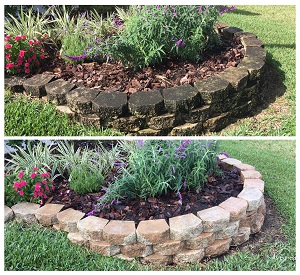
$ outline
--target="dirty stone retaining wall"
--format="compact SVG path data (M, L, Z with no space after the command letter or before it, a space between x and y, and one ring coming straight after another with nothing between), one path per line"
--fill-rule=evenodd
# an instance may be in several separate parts
M237 246L247 241L250 235L259 232L263 224L266 211L264 196L264 182L261 175L253 166L245 164L236 159L219 155L222 165L230 170L237 168L243 181L243 189L237 197L231 197L217 206L200 211L196 215L188 214L174 217L169 219L169 224L163 219L141 221L136 228L134 221L109 220L93 216L85 217L84 213L70 208L64 210L62 205L49 203L41 208L38 204L23 202L10 207L5 206L5 222L15 217L28 223L38 222L45 226L50 226L68 232L67 238L73 243L86 246L91 250L106 256L116 257L128 260L137 257L143 263L167 264L176 263L196 262L205 257L220 255L227 252L230 246Z
M126 134L146 136L169 135L194 135L220 130L234 121L249 114L253 108L261 103L261 94L264 84L264 73L266 54L263 43L259 40L255 34L249 33L235 27L229 27L220 22L217 28L220 34L227 38L239 37L245 49L245 56L237 67L231 67L220 73L207 79L196 82L192 85L185 85L160 91L140 91L132 94L129 100L126 93L116 92L108 92L100 93L95 89L83 87L78 87L61 79L55 79L55 75L39 74L27 79L15 77L5 79L5 86L14 91L25 91L33 96L43 98L57 105L57 110L68 114L84 124L91 124L97 127L107 127L120 130Z

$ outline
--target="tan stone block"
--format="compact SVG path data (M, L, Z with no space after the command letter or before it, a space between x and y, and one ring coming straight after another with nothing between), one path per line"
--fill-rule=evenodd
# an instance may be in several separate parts
M184 242L179 240L169 240L162 243L153 245L153 249L154 253L158 253L162 255L173 255L181 251L184 246Z
M142 243L134 243L136 244L131 244L125 245L121 247L121 253L126 256L131 257L145 257L149 255L153 254L153 246L151 245L146 245Z
M242 172L240 171L255 170L255 167L251 165L241 163L239 164L235 164L235 168L237 169L240 174Z
M109 220L93 216L90 216L78 221L77 226L78 229L84 238L88 240L100 241L103 240L103 229L105 226L109 221Z
M12 209L7 206L4 206L4 223L9 221L13 219L14 217L14 213Z
M84 239L82 235L78 232L74 232L76 233L68 233L67 237L70 241L70 242L78 245L82 245L86 246L88 245L88 241Z
M252 211L257 210L260 205L263 198L263 194L259 189L253 188L244 188L239 194L237 197L245 200L248 202L248 206L247 211Z
M192 250L203 249L207 247L208 245L212 244L215 240L215 234L212 232L204 232L199 235L199 236L195 238L190 240L186 240L186 248Z
M161 243L169 239L170 237L170 233L169 226L165 220L166 219L159 219L157 220L153 220L141 221L138 226L136 230L137 237L137 241L148 245Z
M57 217L60 227L61 230L72 233L74 232L78 232L77 224L79 220L83 218L85 214L82 212L75 210L71 208L69 208L59 213L58 212Z
M53 229L57 231L60 230L60 225L58 224L54 224L53 227Z
M238 231L239 227L239 222L241 221L237 220L239 221L229 222L227 227L215 233L216 240L217 239L228 239L235 235Z
M220 255L225 253L229 250L230 244L232 240L231 237L230 239L220 240L215 240L215 241L212 245L208 246L205 250L205 256L215 256Z
M39 204L24 202L20 202L22 203L17 203L17 204L11 207L11 208L13 211L17 220L21 220L29 224L38 222L35 216L35 212L40 208L40 205Z
M191 263L199 262L203 258L205 254L205 250L204 249L200 249L196 250L185 250L173 256L173 262L177 264L190 262Z
M243 218L241 218L240 223L240 227L250 227L255 223L257 216L257 210L255 211L246 212L246 216Z
M263 198L261 203L259 207L258 208L257 212L263 214L265 217L266 213L266 206L264 198Z
M203 226L203 231L206 232L216 232L221 230L227 227L228 224L230 219L230 212L218 206L216 206L197 212L197 216L202 220Z
M260 232L262 226L264 222L264 215L261 213L257 213L257 216L255 222L252 224L251 229L251 234L254 234Z
M169 222L170 230L170 238L174 240L187 240L192 239L196 237L201 234L203 230L202 221L196 216L192 214L185 214L187 215L183 215L175 217L170 218Z
M240 227L237 233L237 234L232 237L232 245L239 245L249 240L251 230L250 227Z
M222 159L221 162L222 166L227 169L229 170L233 170L234 169L236 165L241 164L243 163L241 161L234 158L225 158L227 159Z
M230 197L219 205L219 206L229 212L230 212L230 221L236 221L240 219L246 215L246 211L248 207L248 203L246 200L239 198L234 197Z
M264 181L260 179L245 179L244 182L244 188L255 188L259 189L263 194L264 192Z
M103 231L103 239L113 245L124 245L136 243L136 230L134 221L123 221L111 220L108 224L104 226Z
M64 206L65 205L59 204L47 204L43 206L36 211L35 215L40 224L44 225L45 226L50 226L58 223L57 216L57 215L61 210Z
M112 245L105 241L89 241L89 247L91 251L97 252L105 256L112 256L116 255L120 253L120 246L116 245Z
M262 175L260 174L261 173L255 170L249 170L245 171L241 171L241 178L243 182L246 179L262 179Z
M152 255L147 256L141 259L141 262L144 264L148 264L161 265L163 266L171 264L173 261L173 256L169 255L152 254Z
M116 258L118 258L123 260L130 261L130 262L134 260L134 258L133 257L129 257L122 254L118 254L111 257Z

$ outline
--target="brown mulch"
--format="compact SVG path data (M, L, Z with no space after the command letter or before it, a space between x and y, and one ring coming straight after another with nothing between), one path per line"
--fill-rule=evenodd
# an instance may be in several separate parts
M83 86L96 89L100 92L107 91L118 91L126 93L130 96L133 93L139 91L148 91L154 89L162 90L166 88L179 86L185 84L192 84L199 80L208 78L223 71L229 67L238 65L244 56L245 50L239 39L223 40L220 46L207 52L202 60L197 63L193 63L180 60L166 59L160 66L152 67L147 67L139 71L135 71L131 68L124 67L121 62L115 63L103 63L93 62L74 65L68 63L58 55L52 56L46 61L48 65L43 68L43 73L54 73L57 78L61 78L80 87Z

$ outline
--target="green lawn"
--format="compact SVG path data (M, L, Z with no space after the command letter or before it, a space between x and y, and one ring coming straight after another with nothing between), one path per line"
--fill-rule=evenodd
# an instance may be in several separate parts
M66 233L52 230L34 225L27 227L13 222L6 224L4 244L5 270L13 270L18 271L29 270L50 271L54 270L67 271L150 271L158 270L185 271L252 271L256 270L265 271L295 271L295 260L296 248L295 230L296 220L295 216L296 202L295 149L295 141L272 141L268 140L250 141L227 140L218 142L220 152L225 151L231 154L231 157L239 159L244 163L253 164L262 175L265 182L265 194L273 199L276 209L286 219L286 224L282 226L287 242L265 243L254 253L239 251L235 254L227 255L221 260L212 260L206 264L202 263L196 263L184 266L157 267L141 265L137 261L129 262L103 256L90 252L84 248L69 244L66 238Z

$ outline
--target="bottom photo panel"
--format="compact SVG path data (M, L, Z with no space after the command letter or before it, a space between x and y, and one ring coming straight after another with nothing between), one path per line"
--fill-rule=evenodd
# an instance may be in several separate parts
M296 140L208 140L192 138L188 139L141 139L87 140L4 140L4 271L254 271L296 271Z

